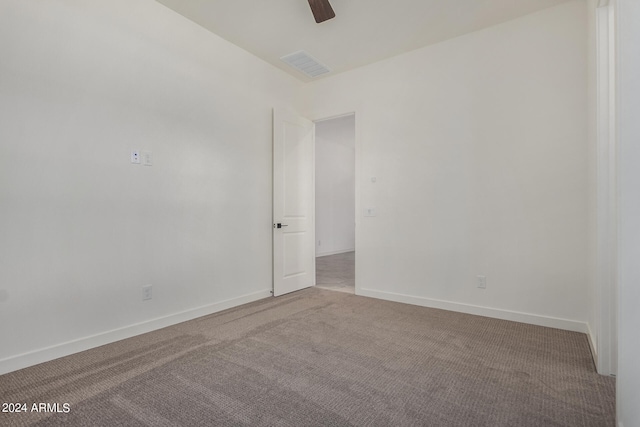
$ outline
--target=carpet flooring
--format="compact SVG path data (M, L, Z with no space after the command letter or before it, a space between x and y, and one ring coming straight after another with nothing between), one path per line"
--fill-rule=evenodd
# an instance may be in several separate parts
M355 293L355 251L345 253L325 256L316 258L316 286L320 288L350 293Z
M0 401L59 404L61 412L0 413L0 425L73 426L537 426L615 426L615 379L596 374L584 334L379 300L313 288L276 298L270 298L1 376L0 381Z

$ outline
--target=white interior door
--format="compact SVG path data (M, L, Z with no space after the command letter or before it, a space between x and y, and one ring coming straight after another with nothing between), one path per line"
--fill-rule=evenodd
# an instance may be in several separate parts
M273 246L274 297L315 285L315 225L314 221L315 209L314 164L314 125L311 121L288 112L275 109L273 117L274 122L273 151Z

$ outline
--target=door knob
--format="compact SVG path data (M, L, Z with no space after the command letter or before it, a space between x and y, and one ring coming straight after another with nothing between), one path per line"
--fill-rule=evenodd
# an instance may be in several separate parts
M277 223L278 224L274 224L274 228L279 228L277 229L288 226L287 224Z

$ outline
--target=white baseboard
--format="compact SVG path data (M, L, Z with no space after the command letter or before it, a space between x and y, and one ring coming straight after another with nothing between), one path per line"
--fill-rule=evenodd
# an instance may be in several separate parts
M492 308L460 303L394 293L361 288L356 290L356 294L369 297L421 306L440 309L506 320L578 332L588 334L588 324L584 322L520 312Z
M596 366L596 370L598 370L598 355L597 351L596 338L591 329L590 325L587 323L587 331L588 329L587 336L589 345L595 366Z
M248 303L271 296L271 289L245 295L177 313L90 336L81 338L52 346L25 353L0 360L0 375L59 358L124 339L129 338L166 327Z
M318 253L316 253L316 258L320 257L333 255L351 252L355 252L355 248L349 248L351 249L346 249L328 252Z

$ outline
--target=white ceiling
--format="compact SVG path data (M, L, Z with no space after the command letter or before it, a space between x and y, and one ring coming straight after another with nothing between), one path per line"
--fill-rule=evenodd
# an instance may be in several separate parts
M156 0L225 39L246 50L303 81L311 80L282 62L279 58L302 49L333 71L317 79L368 64L412 50L503 22L540 10L563 3L569 0L329 0L336 14L335 18L320 24L315 23L307 0Z

